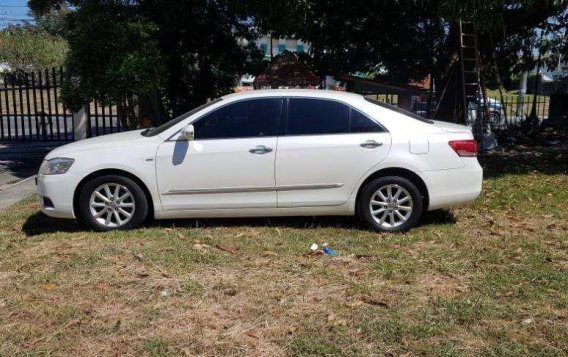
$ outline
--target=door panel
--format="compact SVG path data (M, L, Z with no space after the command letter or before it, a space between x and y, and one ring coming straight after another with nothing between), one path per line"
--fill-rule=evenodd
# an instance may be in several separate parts
M232 102L203 116L192 123L195 129L195 141L166 141L158 148L156 160L157 180L164 211L181 210L247 208L276 208L276 199L274 169L277 139L276 135L282 100L278 98L257 98Z
M278 189L278 207L292 207L330 205L339 205L346 202L358 181L369 169L382 161L387 155L390 144L390 133L375 133L359 134L348 134L284 137L279 138L276 162L276 185ZM360 145L370 140L383 144L374 148L365 148Z
M157 180L163 207L167 211L174 210L275 207L276 207L274 168L276 137L263 138L232 139L185 141L166 141L158 149L156 160ZM248 151L261 145L273 149L270 153L252 153Z
M379 124L347 105L336 101L311 98L291 98L286 101L287 105L287 113L284 128L285 135L279 138L276 159L276 184L278 195L278 207L297 207L341 205L347 201L360 178L372 167L381 162L387 156L391 142L390 135Z

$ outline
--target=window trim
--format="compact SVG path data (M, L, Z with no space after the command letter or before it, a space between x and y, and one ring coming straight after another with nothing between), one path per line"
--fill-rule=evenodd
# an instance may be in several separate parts
M206 138L196 139L192 141L224 140L229 140L257 138L271 138L278 137L279 135L280 122L282 121L283 105L283 97L279 96L264 97L244 98L226 103L194 119L185 125L193 124L192 125L196 123L200 120L204 119L204 117L216 111L224 108L231 105L247 101L274 99L278 100L276 117L275 130L275 135L265 136L254 136L232 137ZM178 136L182 128L181 128L170 136L167 141L186 141L184 140L180 140L174 137Z
M343 101L332 98L315 97L305 96L294 96L292 97L284 97L283 100L283 104L281 125L281 129L279 132L279 136L295 137L298 136L312 136L335 135L363 134L371 134L374 132L366 132L351 133L351 111L355 110L361 114L365 117L378 125L383 130L375 133L390 133L382 124L377 121L372 119L365 113L358 109L354 107L350 104ZM288 127L289 111L289 107L290 99L308 99L315 100L330 101L342 104L349 108L349 124L349 132L343 133L322 133L314 134L316 133L308 134L288 134L287 131Z

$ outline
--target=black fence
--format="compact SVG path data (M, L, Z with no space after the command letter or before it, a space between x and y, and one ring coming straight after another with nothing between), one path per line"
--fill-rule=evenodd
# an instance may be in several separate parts
M60 96L61 84L64 80L66 75L63 68L53 68L40 71L11 73L0 75L0 141L74 141L73 113L62 103ZM116 112L116 107L105 106L98 103L92 103L87 107L88 123L88 136L95 136L122 130Z
M118 115L116 106L107 106L103 105L97 101L93 101L90 105L86 107L86 113L88 117L88 121L87 136L91 137L113 133L122 131L123 129Z
M64 70L52 68L41 71L26 73L5 74L1 77L0 88L0 141L23 141L27 140L60 141L73 140L73 126L72 113L61 103L59 89L64 77Z
M487 105L489 116L486 124L493 129L505 129L520 125L532 112L534 95L526 95L522 97L507 95L503 99L495 97L488 97L485 103L470 103L468 114L468 122L459 124L472 125L477 119L478 113ZM426 95L412 97L411 104L411 111L426 118L434 118L434 115L437 103L435 98L430 98ZM542 122L549 118L550 96L539 95L536 97L535 108L536 119ZM366 96L393 105L398 105L399 99L397 94L374 94Z

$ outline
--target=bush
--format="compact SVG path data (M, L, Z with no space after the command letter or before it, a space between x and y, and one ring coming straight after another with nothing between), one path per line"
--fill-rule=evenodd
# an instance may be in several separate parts
M67 43L63 38L29 27L12 27L0 32L0 61L9 67L10 71L22 71L26 72L42 70L46 68L62 66L67 55L68 49Z

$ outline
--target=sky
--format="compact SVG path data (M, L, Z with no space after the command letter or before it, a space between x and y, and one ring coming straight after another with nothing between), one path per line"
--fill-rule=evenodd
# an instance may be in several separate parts
M21 24L23 20L31 20L32 18L28 16L29 9L27 6L27 0L0 0L0 30L11 24Z

